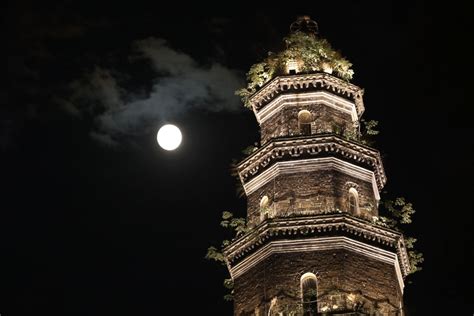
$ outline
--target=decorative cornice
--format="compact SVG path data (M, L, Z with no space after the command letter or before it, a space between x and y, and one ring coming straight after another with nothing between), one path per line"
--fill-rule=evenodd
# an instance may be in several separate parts
M289 158L293 161L304 159L320 159L326 155L336 156L343 160L347 161L356 165L362 165L370 167L374 173L378 188L380 191L386 183L386 178L380 154L379 152L371 148L349 141L345 140L338 136L334 135L316 135L312 136L273 139L240 163L237 167L238 173L243 185L244 185L277 161L282 161Z
M289 91L308 89L323 89L327 90L354 101L355 103L358 115L360 117L364 111L363 98L362 98L364 90L359 87L326 73L314 73L310 74L306 74L286 76L279 76L271 80L249 98L249 102L255 113L256 113L273 99L276 95L285 93Z
M403 294L404 282L404 277L401 270L398 256L396 252L386 250L343 236L338 236L334 237L321 237L301 239L271 241L238 263L233 266L228 266L232 279L237 278L245 273L260 262L274 254L287 253L309 252L342 249L354 252L372 259L386 263L394 266L400 288Z
M267 183L277 177L281 175L305 172L311 172L321 170L337 170L351 176L371 183L376 201L380 200L380 196L374 172L334 157L321 157L323 158L285 161L277 162L270 167L247 182L243 184L244 191L248 195L254 192Z
M410 272L410 267L407 253L404 245L403 236L399 233L390 229L377 226L370 222L350 215L346 213L334 213L309 216L305 216L267 219L247 233L234 241L224 249L224 255L230 269L242 262L252 254L270 242L278 240L301 239L306 239L326 237L330 234L344 235L363 240L367 243L394 250L397 254L402 276L404 277Z
M310 105L317 103L330 107L350 115L353 122L358 120L358 114L356 108L355 103L326 91L317 91L313 92L305 91L297 92L289 94L278 95L263 108L255 113L258 122L261 124L280 111L282 107L295 105L299 106Z

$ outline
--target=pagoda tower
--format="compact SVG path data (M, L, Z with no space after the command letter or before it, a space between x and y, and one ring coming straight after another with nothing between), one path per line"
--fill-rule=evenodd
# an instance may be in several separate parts
M232 241L224 250L224 256L234 284L234 315L403 315L403 299L404 279L410 268L404 238L400 233L377 224L380 193L386 182L380 152L361 142L359 122L364 111L363 89L350 83L348 79L352 76L349 64L323 40L319 38L317 24L305 15L292 24L286 51L269 57L260 75L265 81L247 96L247 106L252 109L260 126L261 146L236 166L248 201L247 220L248 232ZM315 45L316 49L298 54L301 44ZM278 60L279 56L290 57Z

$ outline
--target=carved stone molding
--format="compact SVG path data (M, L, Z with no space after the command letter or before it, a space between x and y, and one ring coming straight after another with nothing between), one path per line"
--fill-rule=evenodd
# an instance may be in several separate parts
M287 76L280 76L273 79L265 85L258 91L250 97L249 101L255 113L257 112L272 100L277 95L285 93L290 91L293 92L300 90L312 90L317 89L330 91L335 94L339 95L351 100L355 103L359 118L365 110L362 97L364 92L361 88L343 80L326 73L314 73L312 74L307 74Z
M396 254L397 264L400 268L400 274L403 278L409 273L410 267L407 253L402 234L387 228L377 226L369 222L344 213L336 213L334 214L289 218L280 218L268 219L241 237L233 241L229 246L224 249L224 254L230 271L241 262L252 260L253 253L255 253L269 244L277 242L279 240L302 240L302 243L309 239L306 249L311 249L311 244L317 245L319 239L329 238L328 236L332 232L338 235L330 238L344 238L349 237L360 243L360 247L367 247L375 251L388 252ZM299 249L295 244L296 250Z
M328 155L335 156L342 160L352 163L356 166L361 165L365 166L374 173L378 189L381 190L386 182L386 178L380 154L379 152L371 148L363 146L353 142L345 140L338 136L334 135L318 135L320 136L283 138L271 141L240 163L237 167L240 178L244 186L248 182L278 161L284 161L288 159L295 161L299 159L312 159L316 160Z

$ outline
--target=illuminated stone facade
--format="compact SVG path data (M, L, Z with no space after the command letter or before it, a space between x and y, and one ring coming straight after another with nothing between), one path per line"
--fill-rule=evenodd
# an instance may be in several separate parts
M261 128L261 147L238 165L238 172L248 199L247 219L250 231L232 242L223 252L234 284L234 315L308 315L331 314L354 315L402 315L404 278L409 272L409 264L403 237L400 233L377 225L374 220L378 215L379 192L384 186L386 179L379 151L358 143L359 122L364 110L362 89L330 74L321 72L301 74L296 72L274 78L248 99Z

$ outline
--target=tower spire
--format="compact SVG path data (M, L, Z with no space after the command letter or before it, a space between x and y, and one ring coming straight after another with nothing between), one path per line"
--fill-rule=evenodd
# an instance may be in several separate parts
M315 21L310 18L310 16L305 15L303 16L298 16L296 21L291 24L290 27L290 31L293 33L298 32L302 32L315 36L317 35L319 31L318 29L318 25Z

